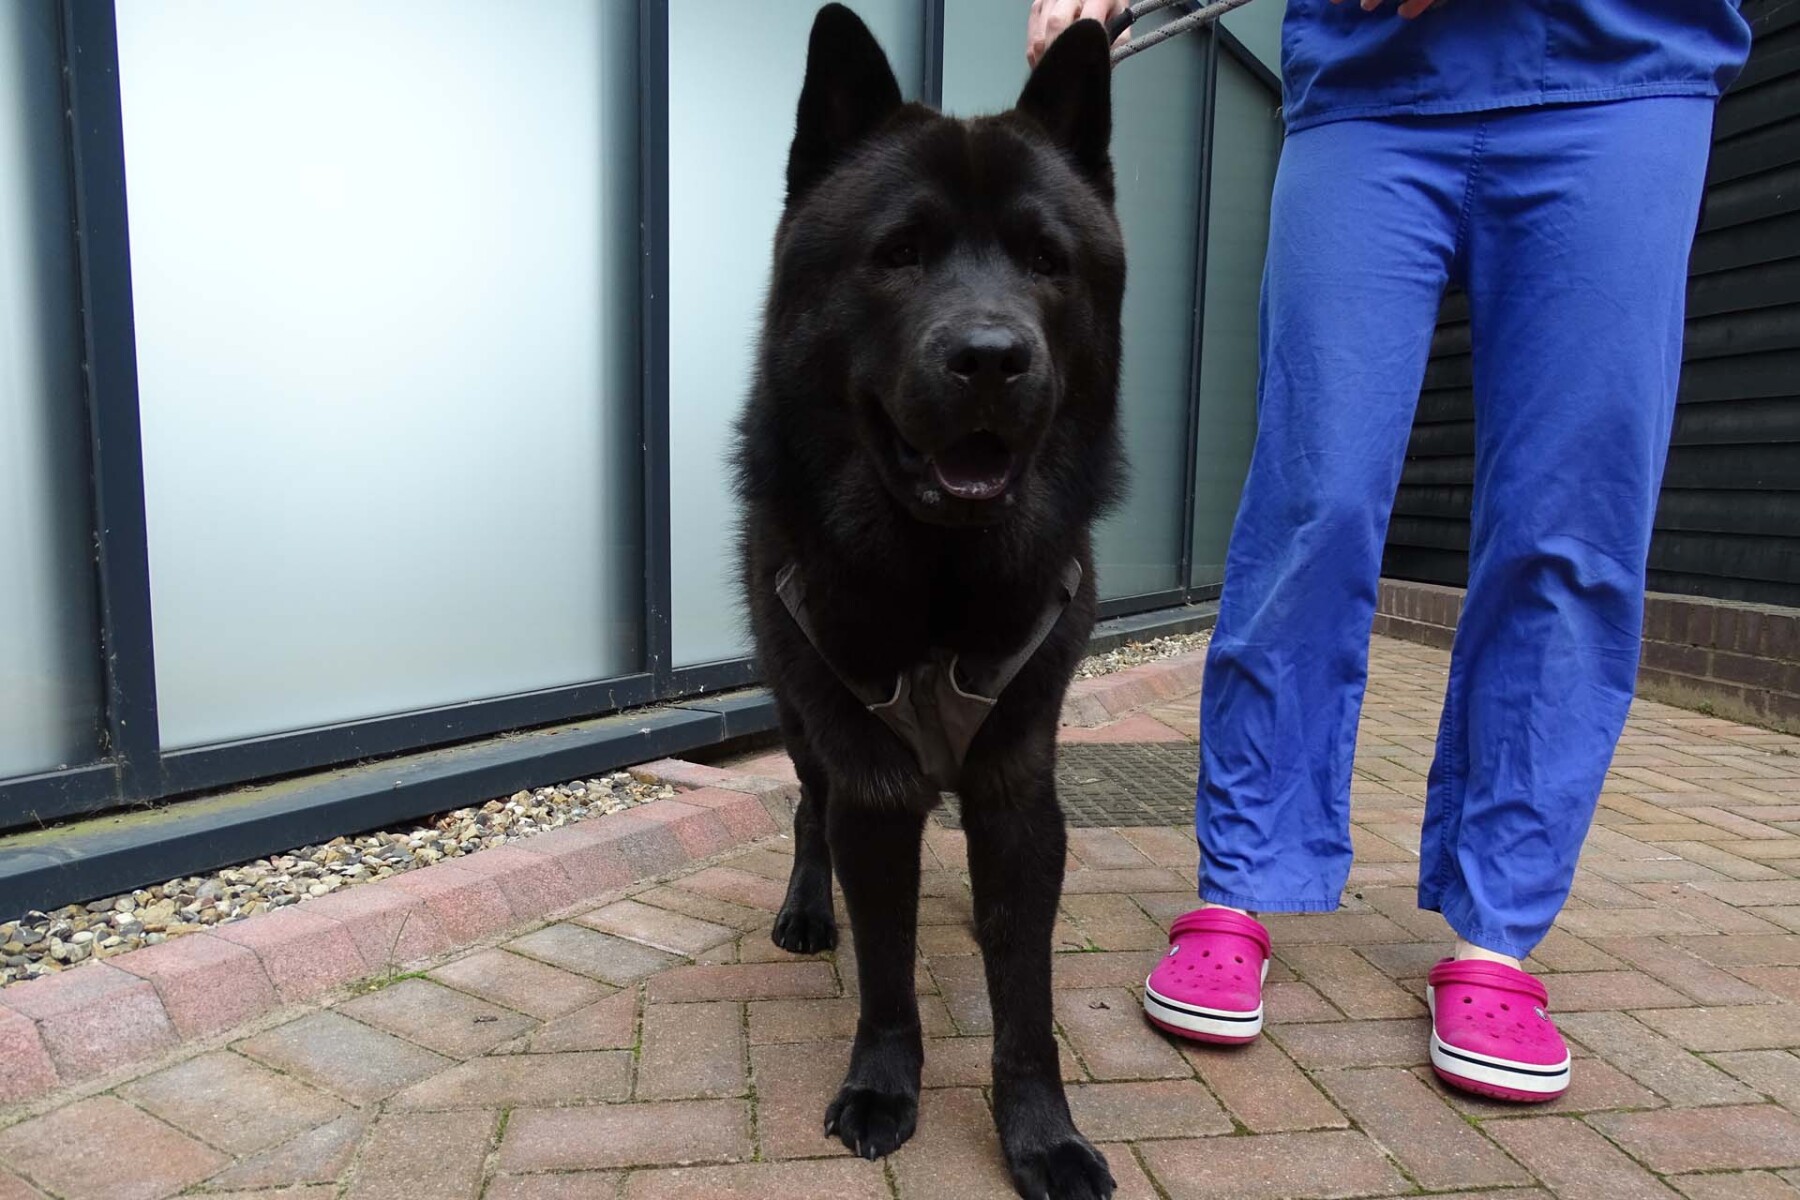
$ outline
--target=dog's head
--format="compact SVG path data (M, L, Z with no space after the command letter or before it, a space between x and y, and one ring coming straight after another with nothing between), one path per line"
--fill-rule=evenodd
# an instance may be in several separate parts
M1079 22L1060 37L1035 69L1012 111L965 122L904 102L886 56L862 22L846 8L830 4L815 19L787 174L787 201L777 240L765 346L782 356L763 368L801 381L815 411L795 415L820 453L854 457L853 470L871 473L916 520L945 525L988 525L1075 491L1103 504L1113 485L1124 250L1112 207L1109 45L1097 22Z

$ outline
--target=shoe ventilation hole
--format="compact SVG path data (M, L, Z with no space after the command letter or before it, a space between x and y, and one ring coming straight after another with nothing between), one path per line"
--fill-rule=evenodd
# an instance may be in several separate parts
M1472 997L1465 997L1462 1002L1466 1005L1472 1004Z
M1201 957L1210 957L1210 950L1204 950Z
M1234 956L1234 962L1241 964L1244 961L1241 956Z
M1510 1011L1510 1006L1504 1003L1500 1006L1502 1011Z

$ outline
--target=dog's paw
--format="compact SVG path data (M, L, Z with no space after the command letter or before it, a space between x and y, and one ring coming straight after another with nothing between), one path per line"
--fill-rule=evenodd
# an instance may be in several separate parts
M828 1107L824 1127L826 1136L835 1136L856 1155L871 1160L886 1156L896 1150L912 1136L916 1127L918 1107L916 1094L880 1091L864 1087L845 1085Z
M1113 1195L1116 1186L1104 1156L1077 1133L1066 1139L1045 1147L1008 1155L1009 1168L1015 1188L1021 1196L1036 1200L1103 1200Z
M819 911L786 904L777 916L771 934L771 939L777 947L795 954L807 955L819 953L834 948L837 943L837 929L834 917L829 908Z

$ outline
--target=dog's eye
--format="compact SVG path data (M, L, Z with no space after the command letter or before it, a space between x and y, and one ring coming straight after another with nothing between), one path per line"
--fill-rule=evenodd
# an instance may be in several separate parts
M1053 276L1061 274L1064 268L1063 260L1053 247L1045 243L1040 243L1033 249L1030 261L1030 268L1033 274L1045 276Z
M902 238L894 241L883 247L878 256L884 266L896 269L920 266L921 256L918 243L910 238Z

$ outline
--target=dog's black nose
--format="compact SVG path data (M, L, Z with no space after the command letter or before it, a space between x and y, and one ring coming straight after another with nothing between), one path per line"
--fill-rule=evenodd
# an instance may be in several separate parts
M952 338L947 357L947 370L970 384L994 386L1009 383L1030 370L1032 353L1029 342L1013 329L995 325L977 325L960 332Z

